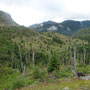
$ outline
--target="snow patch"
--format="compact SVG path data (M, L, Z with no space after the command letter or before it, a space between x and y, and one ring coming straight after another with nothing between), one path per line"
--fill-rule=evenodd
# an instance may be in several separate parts
M52 26L46 30L50 31L56 31L58 28L55 26Z
M41 28L43 25L44 24L40 24Z
M68 27L67 26L67 31L71 31L72 30Z
M63 25L59 25L59 27L63 28L64 26Z

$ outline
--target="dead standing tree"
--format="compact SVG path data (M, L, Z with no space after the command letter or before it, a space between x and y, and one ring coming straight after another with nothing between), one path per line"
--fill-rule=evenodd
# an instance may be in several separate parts
M28 55L27 57L28 51L27 53L28 49L27 51L26 41L24 41L24 45L25 53L25 63L27 67L28 65L28 57L27 59Z
M35 65L35 50L36 49L32 48L32 57L33 65Z
M18 45L19 51L20 63L22 71L23 69L23 65L22 58L21 49L20 45Z
M26 65L24 65L23 72L23 76L25 76L26 72L25 74L26 70Z
M86 49L84 47L84 55L83 62L85 66L86 54Z
M61 64L61 60L60 57L61 59L60 53L62 52L58 51L58 58L60 66L62 63Z
M11 54L11 58L12 62L11 67L14 68L14 49L13 49Z
M72 47L70 47L70 66L72 66L73 62L73 56Z
M74 46L73 51L73 70L74 76L77 76L76 69L76 48Z
M31 58L30 55L30 50L29 48L28 55L28 64L30 65L31 60L30 62Z

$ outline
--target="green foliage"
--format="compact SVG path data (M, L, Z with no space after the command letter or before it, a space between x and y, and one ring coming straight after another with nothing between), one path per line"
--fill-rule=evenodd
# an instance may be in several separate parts
M62 77L60 78L65 77L73 76L72 69L73 68L69 67L63 66L65 67L62 66L60 70L60 74L59 72L60 76L58 77Z
M64 42L58 38L57 37L53 37L53 41L55 41L55 42L60 44L64 44Z
M39 66L35 66L34 68L33 66L33 71L32 76L34 79L38 79L42 80L47 78L48 77L46 69L44 69L42 68L41 70Z
M86 40L90 42L90 28L85 28L87 29L83 29L73 35L73 37L78 38L82 40Z
M11 69L13 68L5 67L0 67L0 78L3 76L13 74L13 72L16 70Z
M22 75L23 74L18 71L17 72L13 71L12 73L8 70L6 69L5 68L2 76L0 76L0 90L4 90L2 89L9 90L14 90L14 89L23 87L29 85L33 84L35 81L36 80L30 79L30 77L26 77ZM4 72L7 72L7 74L6 76Z
M56 52L53 52L50 59L48 66L48 72L53 72L55 70L59 70L59 65L58 56Z
M13 82L17 80L21 75L20 72L15 72L9 73L7 69L6 71L3 71L8 73L9 74L1 76L0 77L0 90L6 89L7 90L12 90L11 87L13 86Z
M77 47L79 54L79 55L83 55L83 48L86 48L86 50L89 54L90 50L89 45L85 46L84 45L88 42L77 39L73 39L69 37L64 36L59 34L49 32L39 33L31 30L24 27L0 27L0 89L2 90L3 88L7 89L12 88L12 90L16 88L19 88L24 86L31 85L32 83L36 84L35 82L36 80L40 82L42 82L48 78L48 72L52 72L52 77L57 77L55 78L72 76L71 69L66 68L68 67L59 70L59 61L61 61L61 65L65 64L64 60L66 59L66 51L68 51L67 56L67 60L66 64L69 64L70 57L71 53L72 52L70 48L68 49L65 48L76 46L75 45L80 47ZM26 68L26 73L25 71L26 76L24 77L23 78L22 74L23 73L17 72L21 70L21 68L20 53L22 57L22 64L24 65L26 64L26 60L29 62ZM35 58L35 65L33 65L32 56L32 52L34 48ZM89 56L86 60L87 65L88 64L90 59L89 59L90 57ZM79 69L82 70L86 73L85 71L86 69L89 70L89 67L84 69ZM60 58L57 54L60 49ZM11 70L12 63L13 65L12 69ZM54 80L51 78L50 78L50 79ZM55 51L57 52L52 52ZM82 48L81 46L82 44ZM20 45L20 49L19 47ZM51 53L51 57L50 55ZM78 61L77 62L78 64Z
M27 82L26 78L25 80L24 77L21 77L19 78L13 82L12 89L20 88L26 86Z
M35 79L39 78L40 74L39 71L39 67L37 66L36 65L33 69L33 78Z
M0 60L1 64L7 65L10 66L12 65L12 54L14 59L14 64L13 68L17 67L16 66L16 64L19 69L20 69L20 57L19 53L20 55L19 47L20 45L22 58L23 63L25 63L25 59L26 55L30 53L30 57L32 60L32 48L36 49L35 50L35 63L37 64L42 63L43 65L48 63L49 62L48 57L48 53L52 51L53 50L59 50L64 51L65 48L70 46L71 45L72 47L73 43L74 42L75 42L74 45L75 44L79 43L83 45L85 43L87 42L82 41L78 40L77 42L76 39L73 39L69 37L64 36L56 33L49 32L39 33L31 30L27 28L21 26L19 27L12 27L14 26L9 27L5 26L7 27L0 27L0 47L1 45L0 50ZM29 58L29 56L26 57ZM26 49L25 47L26 44ZM83 44L82 43L83 42Z
M77 71L83 72L85 74L89 74L90 72L89 73L90 69L90 65L85 66L87 65L85 65L81 67L77 67Z
M90 88L90 80L79 80L75 78L68 78L66 79L58 81L60 82L49 83L46 85L39 85L34 87L28 88L30 87L24 88L22 89L31 90L38 90L36 89L41 90L65 90L63 89L67 90L66 87L67 87L71 90L81 90L85 89L89 90Z
M37 52L35 53L35 57L36 61L35 59L35 64L40 64L38 63L47 64L48 62L48 58L46 53L44 52Z

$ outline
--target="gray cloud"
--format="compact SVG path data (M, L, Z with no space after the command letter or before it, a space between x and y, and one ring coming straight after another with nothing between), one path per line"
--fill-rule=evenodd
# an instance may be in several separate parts
M43 22L44 21L49 20L62 21L68 19L76 19L81 20L90 19L90 12L89 14L90 8L90 4L89 6L90 0L0 0L0 9L9 12L16 21L17 22L20 24L29 25L35 23Z

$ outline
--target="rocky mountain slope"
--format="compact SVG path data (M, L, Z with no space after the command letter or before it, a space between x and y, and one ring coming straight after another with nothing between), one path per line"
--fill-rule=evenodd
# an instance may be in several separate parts
M61 23L58 23L51 21L44 22L39 24L35 24L28 27L30 28L37 31L42 32L49 32L47 31L59 33L61 34L70 36L78 31L78 30L83 29L89 27L90 27L90 21L76 21L72 20L68 20Z
M0 12L0 26L19 26L11 17L8 13L1 11Z

